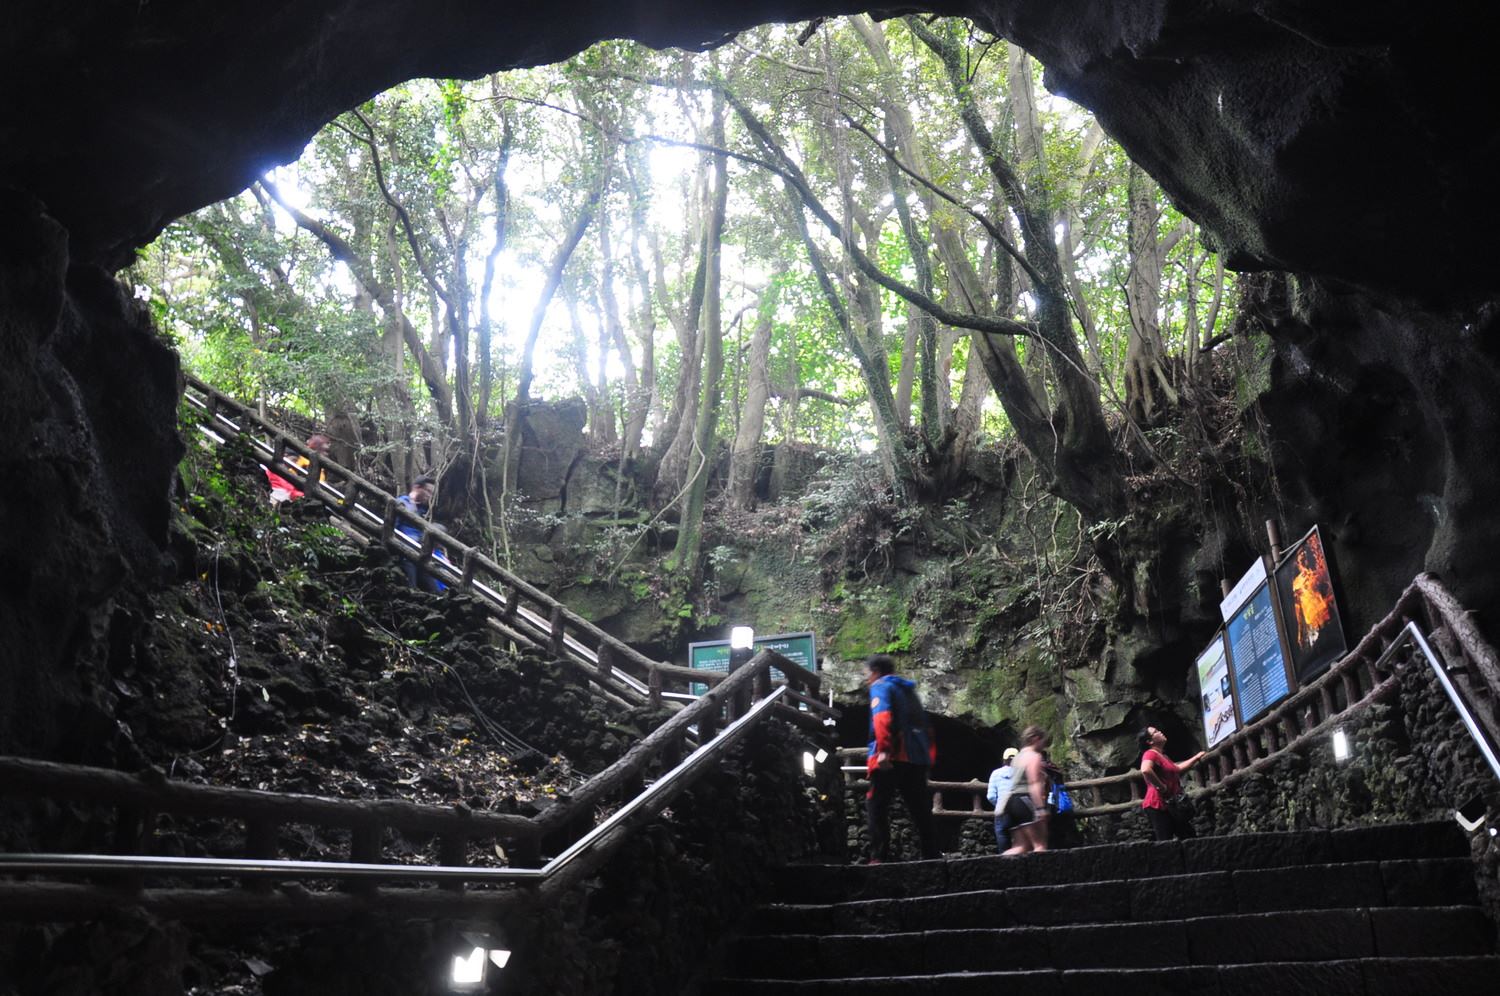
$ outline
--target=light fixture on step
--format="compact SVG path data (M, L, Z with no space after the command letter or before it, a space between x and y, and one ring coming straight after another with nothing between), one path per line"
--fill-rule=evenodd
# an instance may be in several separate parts
M1341 762L1347 760L1350 756L1351 751L1348 737L1343 729L1336 729L1332 736L1332 745L1334 760Z
M492 965L495 970L504 969L509 962L512 952L508 949L497 946L498 942L485 935L466 932L463 937L469 947L467 953L454 956L449 980L451 992L474 992L483 991L487 975Z
M825 763L831 756L827 749L819 747L814 751L810 750L803 752L803 767L805 775L811 779L815 776L817 766Z
M1486 823L1487 815L1487 807L1483 796L1476 795L1456 809L1454 813L1455 819L1466 832L1473 833ZM1495 828L1490 828L1489 832L1492 837L1496 834Z

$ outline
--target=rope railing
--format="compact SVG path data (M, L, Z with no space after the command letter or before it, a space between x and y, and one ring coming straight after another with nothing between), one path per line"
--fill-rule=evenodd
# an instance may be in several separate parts
M170 781L157 771L135 774L0 756L0 796L115 807L116 854L0 853L0 874L28 878L0 881L0 919L89 917L119 904L137 905L167 917L331 919L374 908L419 916L497 909L515 901L514 890L496 892L494 886L537 886L549 891L566 888L610 858L634 821L654 815L724 756L751 728L770 715L821 732L821 722L789 699L800 670L775 652L763 651L631 748L623 757L536 817L472 812L468 809L385 800L345 800ZM236 857L184 857L149 853L158 825L167 817L227 818L244 823L244 855ZM281 830L290 823L349 833L348 860L286 860L278 855ZM387 830L413 838L436 837L438 864L407 864L385 859ZM271 884L343 882L347 891L270 891ZM499 844L477 852L511 864L471 865L467 860L474 842ZM147 878L213 881L198 887L146 888ZM772 667L788 675L792 684L771 688ZM440 888L380 888L390 882L416 882ZM543 847L569 840L554 857L543 861ZM102 880L90 883L55 880L82 877ZM242 881L238 888L219 885L225 879ZM601 821L595 814L619 804ZM702 746L693 747L690 730Z
M693 684L712 686L725 679L722 673L694 669L653 660L593 624L480 551L460 541L438 525L409 513L393 496L354 471L328 459L239 402L188 374L185 399L205 416L204 429L218 439L243 438L268 465L361 534L417 565L419 571L483 600L491 610L488 626L509 639L547 651L575 668L617 701L661 707L664 702L692 699ZM821 699L819 675L799 668L811 699ZM397 529L403 523L420 530L416 540ZM294 466L294 455L309 459L306 469Z
M1263 716L1212 748L1188 776L1196 784L1189 792L1195 796L1229 786L1270 766L1276 759L1330 733L1341 721L1398 692L1401 663L1396 659L1403 649L1417 652L1445 677L1453 677L1457 686L1448 692L1487 761L1494 757L1500 731L1493 708L1469 708L1475 700L1500 701L1500 659L1478 631L1468 613L1434 575L1421 574L1400 595L1394 608L1322 676L1284 699ZM1138 808L1144 796L1144 778L1137 769L1117 774L1066 782L1078 818L1116 815ZM986 781L929 781L934 816L951 819L993 819L996 812L988 807ZM944 795L968 795L969 808L948 808ZM841 749L846 762L865 756L863 748ZM1442 651L1441 658L1427 644L1420 621ZM868 783L855 777L849 787L862 788ZM850 765L843 769L851 775L860 770ZM1496 773L1500 778L1500 761L1493 761Z

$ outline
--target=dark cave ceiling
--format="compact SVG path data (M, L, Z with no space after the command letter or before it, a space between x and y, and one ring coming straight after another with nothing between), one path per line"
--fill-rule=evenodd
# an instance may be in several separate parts
M1492 297L1500 276L1488 257L1488 235L1500 220L1491 186L1500 136L1490 105L1500 71L1484 50L1480 5L1367 3L1357 16L1289 1L1190 3L1151 0L963 0L924 7L964 15L1028 48L1048 69L1048 86L1092 109L1110 132L1216 240L1236 269L1291 269L1441 306ZM471 77L491 70L557 61L603 37L633 37L655 45L703 46L751 24L850 12L863 5L837 0L752 0L734 4L668 0L570 0L542 7L514 2L385 0L226 0L213 4L137 0L61 5L52 0L12 0L0 52L0 182L37 196L69 231L73 260L117 267L172 218L241 190L260 170L295 157L314 131L338 112L400 81L417 76Z

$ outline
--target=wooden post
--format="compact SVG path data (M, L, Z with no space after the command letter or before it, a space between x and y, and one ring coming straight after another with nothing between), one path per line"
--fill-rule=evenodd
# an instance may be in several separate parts
M247 821L246 857L254 859L274 859L277 853L278 823L267 817L253 817ZM254 879L248 882L247 887L250 891L260 893L270 893L275 884L267 879Z
M660 709L662 705L662 678L659 671L654 667L648 673L648 704L653 709Z
M481 554L475 548L466 548L460 585L461 589L467 592L472 590L473 582Z
M700 744L707 743L717 735L719 728L719 712L715 708L704 712L698 722L698 732Z
M553 603L549 619L550 636L549 647L550 653L557 659L561 660L564 656L565 651L563 619L563 606L559 603Z
M771 691L770 665L765 665L758 670L753 679L754 691L753 690L754 699L758 701L767 697Z
M597 672L601 680L607 681L612 677L614 665L614 648L607 642L601 642L597 649Z
M540 835L533 834L514 841L512 851L512 866L526 868L542 868L540 845Z
M418 587L422 590L427 591L426 583L429 577L428 570L433 558L432 556L436 546L436 538L424 525L422 533L418 558L416 562Z
M386 543L390 542L395 531L398 517L397 504L394 499L387 498L380 534L381 540Z
M286 456L287 442L285 438L278 435L275 439L272 449L272 459L271 466L273 471L279 474L284 473L284 468L286 461Z
M507 593L505 603L501 616L502 620L508 625L513 625L518 608L521 592L518 586L512 584Z
M156 814L150 810L131 807L122 807L117 810L114 845L114 853L126 855L145 855L150 851L148 846ZM143 874L132 872L119 878L119 886L138 893L144 888L145 880Z
M315 449L310 454L303 487L304 494L310 498L317 498L321 493L322 457Z
M446 834L440 838L439 862L445 866L458 867L467 865L467 837L456 834ZM446 880L440 885L443 889L453 892L464 892L465 882L454 880Z
M1346 702L1345 709L1359 701L1361 697L1357 675L1353 674L1349 671L1345 671L1341 676L1345 694Z
M1301 733L1297 726L1297 721L1291 710L1281 718L1285 735L1285 742L1290 743Z
M350 863L376 864L381 863L383 827L374 823L355 826L351 832ZM372 895L376 891L377 881L372 879L352 879L349 886L349 891L364 895Z

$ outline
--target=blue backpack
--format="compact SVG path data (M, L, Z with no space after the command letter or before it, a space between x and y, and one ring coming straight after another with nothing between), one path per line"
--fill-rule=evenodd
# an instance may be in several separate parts
M1074 808L1074 803L1065 785L1059 782L1054 782L1049 790L1048 803L1055 813L1061 814L1072 812Z

